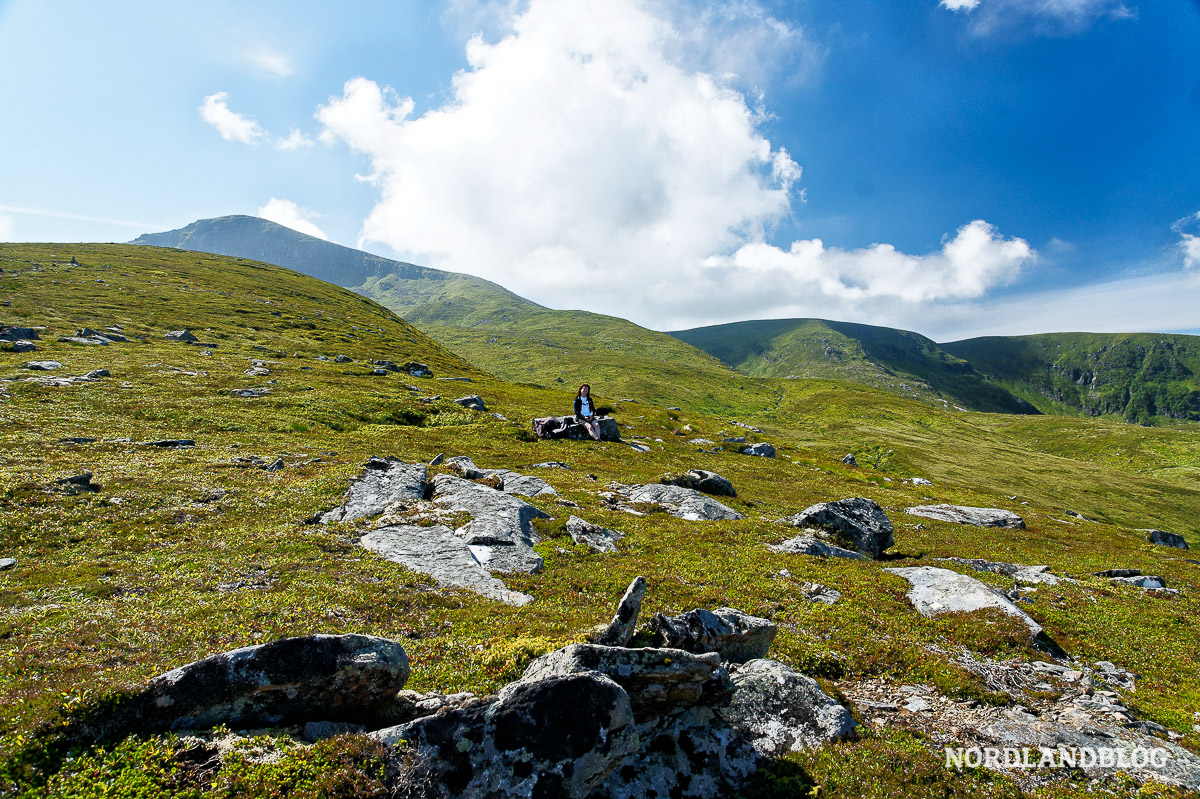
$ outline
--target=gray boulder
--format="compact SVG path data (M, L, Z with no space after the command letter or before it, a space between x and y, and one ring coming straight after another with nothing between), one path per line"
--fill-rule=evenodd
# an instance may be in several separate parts
M1001 593L975 579L950 570L931 567L907 567L903 568L890 568L883 570L904 577L912 586L906 595L912 605L922 616L932 617L951 612L970 612L987 608L995 608L1024 622L1035 637L1042 632L1042 627Z
M1148 531L1149 535L1148 538L1149 542L1153 544L1185 550L1189 549L1187 542L1181 535L1160 530L1153 529Z
M745 734L755 749L764 757L775 758L804 749L850 738L854 735L857 725L849 710L828 696L814 680L775 660L757 659L730 668L732 679L737 689L730 704L717 711L721 717Z
M658 714L693 705L719 705L727 703L733 691L733 686L716 653L694 654L682 650L665 648L629 648L591 644L575 644L542 656L532 662L522 677L521 682L534 682L553 677L590 672L603 674L616 682L628 693L634 712L639 715Z
M742 449L742 453L748 455L775 459L776 453L774 446L768 443L763 442L752 444Z
M532 430L540 439L554 439L563 438L571 440L591 440L591 436L574 415L553 417L540 417L532 420ZM598 416L600 441L621 441L620 432L616 420L607 416Z
M655 646L679 649L694 653L717 652L723 661L738 663L765 657L777 631L776 625L763 618L755 617L733 608L719 608L714 611L695 609L674 617L668 617L660 613L654 615L649 624Z
M360 545L379 554L386 559L434 578L439 586L465 589L508 604L520 606L533 600L530 595L508 589L502 581L492 576L472 552L471 548L445 526L422 527L413 525L394 525L371 530L360 539Z
M857 467L859 466L853 453L848 453L841 459L841 463L853 467Z
M616 551L616 542L623 538L622 533L590 523L572 514L566 524L566 529L576 543L582 544L598 552L608 553Z
M197 337L188 330L184 329L166 333L163 337L171 341L181 343L194 343L198 341Z
M601 645L624 647L628 646L633 637L647 586L645 576L638 576L631 582L619 603L616 615L597 637L594 642Z
M210 656L153 678L142 690L82 720L69 733L72 739L93 740L117 739L129 734L208 728L221 724L237 728L299 724L309 721L348 721L376 727L391 723L394 699L409 677L409 662L403 647L397 642L372 636L351 634L294 637Z
M8 570L16 567L17 563L16 559L9 557L0 558L0 571Z
M682 519L694 521L737 520L745 518L743 514L695 490L672 485L647 484L631 487L626 495L630 502L639 503L660 504L672 515Z
M423 498L426 490L426 466L420 463L407 463L395 458L384 458L372 457L364 465L362 473L352 484L344 496L340 506L320 515L319 520L323 523L343 522L380 515L389 505L407 500L418 500Z
M334 361L341 364L350 363L354 360L344 354L340 354L334 357Z
M455 403L472 410L483 412L488 411L481 396L477 395L468 395L454 400Z
M1002 509L940 504L939 505L910 507L904 510L908 514L936 520L982 527L992 527L1018 529L1025 529L1025 524L1022 518L1016 513Z
M36 340L40 339L37 329L27 327L5 326L0 326L0 341Z
M25 368L34 371L53 371L62 368L62 363L51 360L42 360L40 361L30 361L25 363Z
M1166 588L1166 579L1160 576L1136 575L1134 576L1123 576L1109 577L1111 583L1118 584L1124 584L1145 589L1162 589Z
M894 544L892 523L880 506L872 500L864 498L851 498L830 502L817 503L798 513L780 520L781 523L799 527L812 527L817 528L832 536L837 544L856 551L872 559L878 559L882 553Z
M577 673L509 684L492 700L477 700L466 705L370 734L376 739L395 748L395 759L402 770L401 781L421 787L421 797L486 797L490 799L527 799L531 797L585 797L592 794L625 757L637 751L639 742L628 694L612 680L597 673Z
M31 341L23 339L18 339L12 343L12 351L15 353L21 353L34 352L39 348Z
M776 545L768 545L769 549L776 552L823 557L835 557L866 560L865 555L823 542L811 534L805 534L793 538Z
M730 481L717 473L700 469L691 469L680 475L665 475L659 478L660 483L667 485L674 485L699 491L710 495L736 497L737 493Z

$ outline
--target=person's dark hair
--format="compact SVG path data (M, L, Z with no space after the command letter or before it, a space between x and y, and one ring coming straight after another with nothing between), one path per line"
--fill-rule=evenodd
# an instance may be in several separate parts
M590 384L585 383L581 384L577 392L577 398L582 396L583 388L588 388L589 392L589 397L591 390Z

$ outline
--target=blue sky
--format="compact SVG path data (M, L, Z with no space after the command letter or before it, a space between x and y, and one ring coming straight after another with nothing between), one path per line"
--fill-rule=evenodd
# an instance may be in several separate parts
M387 256L490 278L545 305L613 313L660 330L753 318L812 316L904 327L939 339L1063 330L1200 332L1200 3L1175 0L1146 4L1108 0L869 0L713 3L657 0L452 2L106 3L0 0L0 241L122 241L210 216L251 213Z

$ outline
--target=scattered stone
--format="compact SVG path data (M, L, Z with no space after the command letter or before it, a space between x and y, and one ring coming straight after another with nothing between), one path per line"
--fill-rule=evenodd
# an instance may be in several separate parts
M469 409L486 413L487 409L481 396L477 395L468 395L454 400L454 402Z
M235 396L242 398L259 398L267 395L271 393L271 389L267 387L233 389L230 393Z
M213 655L153 678L143 689L74 724L68 731L71 739L112 740L134 732L143 733L209 728L221 724L238 728L305 723L309 721L346 721L378 727L391 722L395 695L410 676L407 654L398 642L372 636L351 634L293 637Z
M352 359L348 356L339 354L334 358L334 362L343 364L352 362Z
M17 563L16 559L9 557L0 558L0 571L9 570L16 567Z
M426 364L410 361L403 365L402 369L412 376L419 377L432 377L432 372Z
M195 440L185 439L165 439L161 440L151 440L138 442L139 445L146 446L152 446L161 448L178 449L195 447L196 443Z
M1122 569L1118 568L1105 570L1094 573L1095 576L1110 578L1119 577L1137 577L1142 575L1142 571L1135 569Z
M733 437L726 437L722 439L722 443L744 444L747 443L747 438L744 436L737 436Z
M265 471L272 472L280 471L285 468L285 463L282 457L281 457L264 467Z
M931 567L905 567L884 569L905 579L913 586L906 595L912 605L922 616L932 617L951 612L970 612L991 607L1018 618L1025 623L1035 637L1042 632L1042 627L1001 593L974 579L950 570Z
M45 360L41 361L34 361L26 362L25 367L27 369L37 371L54 371L63 367L61 362L50 360Z
M758 434L762 434L763 430L751 425L735 421L729 422L734 425Z
M776 452L775 447L768 443L762 442L753 444L742 449L742 453L753 456L769 458L776 458Z
M825 543L812 535L818 531L810 529L810 533L798 536L788 540L778 545L768 545L769 549L776 552L823 557L836 557L852 559L868 559L863 554Z
M777 626L764 618L752 616L736 609L725 607L713 611L695 609L674 617L668 617L660 613L654 615L648 625L653 637L653 646L680 649L697 654L717 652L723 661L741 663L765 656L777 632Z
M914 486L932 486L933 484L930 480L919 477L913 477L902 481Z
M419 500L425 496L427 475L425 464L411 464L392 457L384 458L372 457L364 464L362 473L354 480L344 496L340 506L320 515L318 520L323 523L343 522L380 515L392 504L409 500Z
M19 339L12 343L12 352L19 353L34 352L39 348L31 341L23 339Z
M540 417L532 420L532 430L540 439L553 439L564 438L572 440L592 440L585 427L572 415L556 417ZM600 441L620 441L620 431L615 419L607 416L598 416Z
M659 478L659 482L665 485L673 485L697 490L710 495L736 497L736 490L728 479L714 472L698 469L691 469L681 475L666 474Z
M1164 589L1167 587L1165 578L1158 576L1139 575L1137 576L1120 576L1108 578L1113 584L1121 583L1145 589Z
M982 527L992 527L1016 529L1025 529L1025 522L1018 514L1001 509L939 504L940 505L908 507L904 510L908 514L936 520Z
M646 484L631 487L626 494L628 501L636 503L659 504L672 515L682 519L694 521L737 520L745 518L743 514L693 489L672 485Z
M781 523L797 527L815 527L836 539L838 544L857 551L871 559L878 559L894 542L892 523L880 506L872 500L864 498L850 498L831 502L817 503L798 513L780 520Z
M1160 530L1152 529L1147 531L1149 535L1148 539L1150 543L1157 545L1175 548L1185 550L1189 549L1187 542L1181 535Z
M378 528L367 533L360 540L360 545L379 554L388 560L434 578L441 587L465 589L508 604L520 606L532 601L533 596L508 589L502 581L492 576L471 551L471 547L447 527L440 525L426 527L411 525L396 525Z
M69 496L87 492L98 492L101 487L92 483L93 472L84 472L80 474L55 480L52 485L53 490Z
M1051 573L1049 567L1045 565L1025 566L1012 575L1017 583L1057 585L1062 579Z
M541 468L570 469L569 465L560 461L552 461L548 462L544 462L531 465L535 468Z
M429 460L428 466L433 467L440 465L444 462L445 458L445 453L438 453L430 462Z
M628 442L628 446L635 451L641 453L646 453L650 452L651 448L647 445L635 442Z
M623 538L624 534L588 522L572 514L565 525L575 543L586 545L591 549L604 554L616 551L616 542Z
M842 597L841 593L835 589L830 588L819 583L803 582L800 587L804 593L807 601L817 603L831 605L836 604Z
M849 710L827 695L814 680L774 660L756 659L729 668L737 689L729 705L717 711L720 716L747 735L752 746L764 757L771 758L836 741L847 740L855 735L857 724Z
M853 467L857 467L859 466L853 453L848 453L840 460L844 464Z
M647 585L645 576L638 576L631 582L619 603L617 611L611 622L596 637L594 643L605 646L627 647L633 638Z
M37 340L41 339L36 328L5 326L0 326L0 341Z
M198 342L197 337L185 328L184 330L171 331L163 336L170 341L190 344Z
M86 444L95 443L98 439L86 437L66 437L58 440L58 443L63 444Z

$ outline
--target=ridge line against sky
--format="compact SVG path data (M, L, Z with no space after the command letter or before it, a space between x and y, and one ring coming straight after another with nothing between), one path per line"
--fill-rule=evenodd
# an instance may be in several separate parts
M23 154L0 171L0 240L119 240L213 216L252 212L305 233L429 266L480 275L547 306L611 313L660 330L757 318L824 317L913 329L937 339L1056 330L1198 331L1200 298L1200 76L1189 56L1200 27L1200 6L1193 2L1142 6L1109 0L958 0L795 4L550 0L509 2L363 3L340 15L317 3L214 3L202 11L119 2L102 12L81 2L0 2L0 45L29 68L0 88L0 102L27 125L0 128L2 151ZM34 46L52 25L68 59L50 57ZM162 219L162 224L131 231L131 219Z

